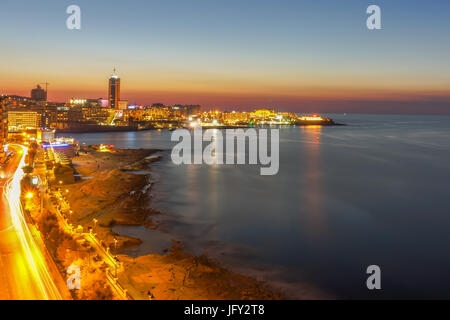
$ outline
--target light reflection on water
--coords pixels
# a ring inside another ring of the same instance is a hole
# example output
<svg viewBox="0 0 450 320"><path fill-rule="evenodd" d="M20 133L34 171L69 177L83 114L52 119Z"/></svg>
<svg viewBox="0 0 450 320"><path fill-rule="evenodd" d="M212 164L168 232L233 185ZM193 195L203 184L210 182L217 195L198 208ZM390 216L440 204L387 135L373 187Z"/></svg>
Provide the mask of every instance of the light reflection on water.
<svg viewBox="0 0 450 320"><path fill-rule="evenodd" d="M301 127L301 133L305 140L308 141L305 145L305 149L303 155L305 159L305 174L299 177L299 181L305 186L301 190L305 191L299 196L304 202L299 203L299 207L302 206L308 222L308 231L311 237L319 237L323 235L326 227L324 224L322 203L325 200L321 198L323 193L322 186L322 177L323 171L321 167L321 162L320 151L321 147L320 143L322 128L321 126L313 126L309 127Z"/></svg>
<svg viewBox="0 0 450 320"><path fill-rule="evenodd" d="M305 285L310 293L318 288L338 297L370 298L375 296L365 289L366 266L379 263L382 270L382 292L375 297L391 298L429 297L450 298L450 254L450 224L448 186L450 179L450 117L426 116L394 116L342 115L332 117L351 125L344 127L283 128L280 132L280 173L274 177L261 177L257 166L174 166L169 160L153 164L153 178L158 181L153 190L156 208L170 213L161 216L163 227L168 229L176 238L185 242L194 253L206 253L237 269L243 269L290 289L302 297ZM171 148L170 132L149 131L136 133L106 133L73 135L82 142L112 144L124 148Z"/></svg>

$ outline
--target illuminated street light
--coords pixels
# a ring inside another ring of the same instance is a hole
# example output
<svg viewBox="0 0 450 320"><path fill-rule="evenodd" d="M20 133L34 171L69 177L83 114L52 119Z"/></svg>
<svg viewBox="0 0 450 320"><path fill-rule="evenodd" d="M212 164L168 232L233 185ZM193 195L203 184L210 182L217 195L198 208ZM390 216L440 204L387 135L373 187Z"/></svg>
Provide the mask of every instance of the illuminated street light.
<svg viewBox="0 0 450 320"><path fill-rule="evenodd" d="M32 192L28 192L26 195L27 200L28 199L32 199L34 195Z"/></svg>

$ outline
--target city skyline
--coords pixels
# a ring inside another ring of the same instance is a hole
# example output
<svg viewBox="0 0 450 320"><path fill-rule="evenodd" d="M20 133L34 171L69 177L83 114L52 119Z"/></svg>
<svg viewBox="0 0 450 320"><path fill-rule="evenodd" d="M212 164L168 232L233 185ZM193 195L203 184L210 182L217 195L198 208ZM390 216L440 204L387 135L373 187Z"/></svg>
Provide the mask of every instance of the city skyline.
<svg viewBox="0 0 450 320"><path fill-rule="evenodd" d="M120 97L132 104L149 104L159 102L167 104L200 104L210 108L247 110L257 107L274 107L280 110L299 112L396 113L419 114L450 114L450 46L446 40L450 32L448 20L449 4L429 4L416 1L377 2L382 11L382 30L370 31L365 26L367 1L352 1L336 4L320 1L287 2L275 8L267 1L219 4L201 1L191 4L133 1L127 4L127 10L119 3L109 8L104 0L95 2L77 1L82 11L82 30L70 31L65 26L67 1L48 1L44 3L25 3L30 10L21 11L24 1L7 1L2 4L0 19L15 31L14 35L2 30L5 47L1 63L0 94L29 95L30 88L41 82L49 82L49 101L65 102L72 97L107 98L107 80L113 67L117 65L122 80Z"/></svg>
<svg viewBox="0 0 450 320"><path fill-rule="evenodd" d="M448 185L450 171L450 93L450 2L415 0L227 0L127 0L1 0L0 5L0 199L0 301L47 300L84 301L147 301L148 309L142 314L180 317L240 318L244 316L284 318L304 310L291 301L336 300L425 300L450 298L450 232Z"/></svg>

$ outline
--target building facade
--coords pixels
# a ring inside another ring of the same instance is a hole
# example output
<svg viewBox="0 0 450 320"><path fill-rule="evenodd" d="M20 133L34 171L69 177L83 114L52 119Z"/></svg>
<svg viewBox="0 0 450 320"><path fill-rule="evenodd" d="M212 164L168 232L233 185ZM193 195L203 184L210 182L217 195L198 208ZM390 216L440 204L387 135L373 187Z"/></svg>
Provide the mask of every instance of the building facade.
<svg viewBox="0 0 450 320"><path fill-rule="evenodd" d="M3 102L3 99L0 98L0 153L3 148L3 144L5 143L7 138L8 130L7 126L8 126L6 110L6 106Z"/></svg>
<svg viewBox="0 0 450 320"><path fill-rule="evenodd" d="M128 101L124 100L120 100L119 102L118 100L118 108L116 109L122 110L126 110L128 107Z"/></svg>
<svg viewBox="0 0 450 320"><path fill-rule="evenodd" d="M119 108L120 94L120 78L116 75L112 75L109 80L108 100L109 102L108 107L111 109L117 109Z"/></svg>
<svg viewBox="0 0 450 320"><path fill-rule="evenodd" d="M29 130L33 130L37 129L38 125L38 113L33 111L8 111L8 132L17 132Z"/></svg>
<svg viewBox="0 0 450 320"><path fill-rule="evenodd" d="M47 92L43 89L42 89L40 85L37 85L37 87L31 90L31 99L37 101L47 101Z"/></svg>

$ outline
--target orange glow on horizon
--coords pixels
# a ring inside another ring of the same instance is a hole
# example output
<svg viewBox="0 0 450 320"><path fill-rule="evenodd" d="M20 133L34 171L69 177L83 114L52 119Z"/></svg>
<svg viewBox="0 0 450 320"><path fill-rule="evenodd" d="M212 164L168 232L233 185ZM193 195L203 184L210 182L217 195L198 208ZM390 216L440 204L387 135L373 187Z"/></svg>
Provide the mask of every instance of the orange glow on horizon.
<svg viewBox="0 0 450 320"><path fill-rule="evenodd" d="M427 102L442 104L450 101L450 84L433 82L421 83L418 79L400 81L396 78L381 81L377 78L364 80L358 76L344 76L338 81L332 77L323 75L323 78L309 74L302 75L302 79L295 79L291 76L281 77L272 77L270 73L264 77L216 74L177 72L168 75L154 76L150 78L138 71L121 75L122 81L121 86L122 98L133 104L146 105L159 102L167 105L180 104L199 104L207 108L250 110L257 106L274 107L281 110L300 111L314 111L326 112L340 110L351 112L357 109L370 112L372 107L354 104L360 102L372 102L384 107L384 110L391 110L388 103L399 103L409 102L425 105L429 111ZM54 102L67 102L73 97L88 99L108 98L108 72L104 77L102 72L91 72L89 78L78 71L69 77L58 73L43 75L6 74L0 81L1 94L30 96L30 91L41 78L51 83L49 87L48 100Z"/></svg>

